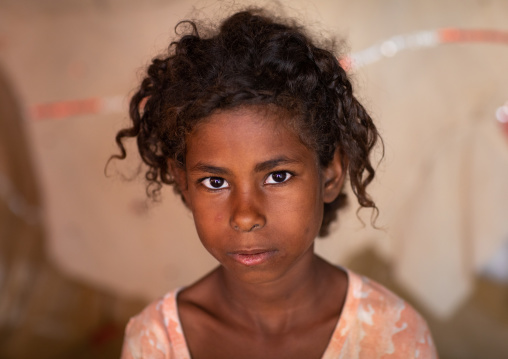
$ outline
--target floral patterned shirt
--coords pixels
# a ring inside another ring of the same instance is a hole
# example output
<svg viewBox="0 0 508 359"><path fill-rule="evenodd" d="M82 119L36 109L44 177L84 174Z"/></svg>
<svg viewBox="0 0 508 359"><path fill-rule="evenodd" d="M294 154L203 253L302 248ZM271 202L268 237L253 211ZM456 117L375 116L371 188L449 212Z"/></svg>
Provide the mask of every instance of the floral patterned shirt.
<svg viewBox="0 0 508 359"><path fill-rule="evenodd" d="M341 315L322 359L378 359L406 359L413 358L424 359L437 358L437 354L428 328L423 318L407 303L379 284L347 270L349 280L347 295ZM137 359L141 358L160 359L191 359L179 318L176 298L179 289L169 293L143 310L140 314L130 320L127 326L121 359Z"/></svg>

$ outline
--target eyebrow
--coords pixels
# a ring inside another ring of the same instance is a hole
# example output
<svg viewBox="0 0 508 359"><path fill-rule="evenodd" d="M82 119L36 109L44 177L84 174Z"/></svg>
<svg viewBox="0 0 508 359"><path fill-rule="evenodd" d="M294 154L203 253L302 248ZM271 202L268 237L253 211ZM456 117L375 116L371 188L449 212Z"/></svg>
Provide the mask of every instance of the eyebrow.
<svg viewBox="0 0 508 359"><path fill-rule="evenodd" d="M225 168L209 165L199 162L188 171L193 172L203 172L218 175L226 175L230 173L230 171Z"/></svg>
<svg viewBox="0 0 508 359"><path fill-rule="evenodd" d="M278 166L287 164L291 164L299 162L299 161L283 156L278 158L273 159L262 162L256 165L254 169L255 172L262 172L270 170Z"/></svg>
<svg viewBox="0 0 508 359"><path fill-rule="evenodd" d="M287 157L283 156L278 158L268 160L257 164L254 168L254 172L262 172L270 170L278 166L287 164L291 164L301 162ZM223 167L215 166L200 162L199 162L188 171L193 172L203 172L212 174L217 175L226 175L231 174L229 170Z"/></svg>

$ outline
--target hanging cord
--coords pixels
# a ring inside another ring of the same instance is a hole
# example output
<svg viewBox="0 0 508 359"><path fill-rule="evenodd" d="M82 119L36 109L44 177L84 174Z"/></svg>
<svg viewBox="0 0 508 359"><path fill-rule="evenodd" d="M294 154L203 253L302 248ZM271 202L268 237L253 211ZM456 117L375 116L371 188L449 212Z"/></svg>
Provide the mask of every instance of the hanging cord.
<svg viewBox="0 0 508 359"><path fill-rule="evenodd" d="M488 43L508 45L508 31L492 30L466 29L444 28L443 29L423 31L404 35L398 35L360 51L342 59L340 62L346 69L351 70L357 69L381 60L384 58L390 58L405 50L410 50L433 47L441 44L462 43Z"/></svg>

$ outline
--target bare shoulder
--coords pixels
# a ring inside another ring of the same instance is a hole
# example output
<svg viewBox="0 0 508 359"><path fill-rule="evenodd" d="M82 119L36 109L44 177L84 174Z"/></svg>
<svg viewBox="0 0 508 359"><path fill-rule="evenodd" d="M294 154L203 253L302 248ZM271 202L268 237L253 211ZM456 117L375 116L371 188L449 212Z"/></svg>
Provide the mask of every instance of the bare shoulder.
<svg viewBox="0 0 508 359"><path fill-rule="evenodd" d="M179 311L184 311L194 306L201 307L206 305L210 300L211 293L217 293L217 287L218 267L211 271L211 272L204 276L194 283L186 287L178 293L178 299L177 297Z"/></svg>

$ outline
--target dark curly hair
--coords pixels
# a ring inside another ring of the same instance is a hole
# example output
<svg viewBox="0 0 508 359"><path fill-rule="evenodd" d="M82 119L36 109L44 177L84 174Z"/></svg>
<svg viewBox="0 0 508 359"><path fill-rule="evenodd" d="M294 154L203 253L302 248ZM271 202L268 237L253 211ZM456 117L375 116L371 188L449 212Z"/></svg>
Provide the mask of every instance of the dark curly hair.
<svg viewBox="0 0 508 359"><path fill-rule="evenodd" d="M317 153L321 166L328 166L338 148L341 157L343 169L347 171L352 189L362 207L371 207L377 212L377 208L365 189L376 174L369 156L379 136L371 117L355 97L347 74L331 51L316 46L299 25L275 18L260 9L249 9L235 14L224 20L216 30L207 30L205 35L201 35L195 22L183 21L176 26L175 32L184 27L184 35L169 45L169 54L153 59L139 88L130 101L130 116L133 126L119 131L115 137L121 153L111 157L123 159L127 156L123 140L135 136L141 158L148 167L145 177L148 182L147 192L150 197L157 197L163 184L173 185L176 192L180 193L170 169L168 159L173 159L182 167L185 163L185 137L197 123L217 110L253 105L270 105L289 114L295 123L303 142ZM336 219L338 209L345 204L345 196L343 192L334 202L324 205L324 216L319 236L327 235L330 222Z"/></svg>

